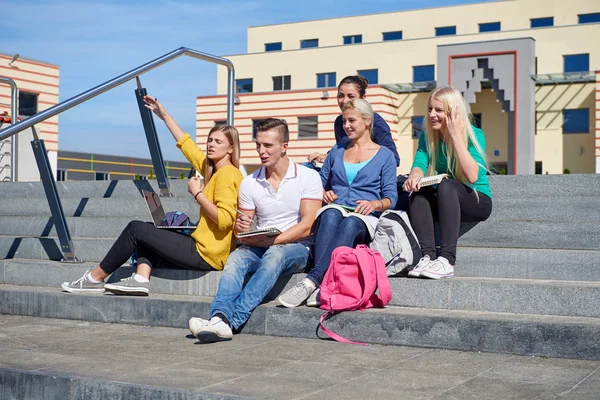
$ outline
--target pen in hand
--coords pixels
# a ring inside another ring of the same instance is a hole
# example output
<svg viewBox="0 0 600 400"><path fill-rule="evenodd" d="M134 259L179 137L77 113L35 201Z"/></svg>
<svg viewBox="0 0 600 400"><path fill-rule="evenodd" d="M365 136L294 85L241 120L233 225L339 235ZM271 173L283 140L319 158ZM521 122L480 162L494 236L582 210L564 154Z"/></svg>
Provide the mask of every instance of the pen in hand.
<svg viewBox="0 0 600 400"><path fill-rule="evenodd" d="M235 210L240 216L245 217L248 221L252 222L252 219L246 214L236 208L234 208Z"/></svg>
<svg viewBox="0 0 600 400"><path fill-rule="evenodd" d="M416 185L417 187L420 182L422 178L423 177L419 177L417 180L415 187ZM413 194L414 190L411 190L409 193L408 197L409 197Z"/></svg>

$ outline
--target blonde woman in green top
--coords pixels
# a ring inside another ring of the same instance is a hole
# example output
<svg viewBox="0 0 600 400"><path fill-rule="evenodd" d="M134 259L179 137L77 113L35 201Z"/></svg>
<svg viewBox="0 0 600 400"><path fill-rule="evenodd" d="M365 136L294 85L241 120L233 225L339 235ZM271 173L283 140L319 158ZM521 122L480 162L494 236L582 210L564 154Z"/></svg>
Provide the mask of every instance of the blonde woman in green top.
<svg viewBox="0 0 600 400"><path fill-rule="evenodd" d="M469 105L457 89L450 86L436 88L429 96L427 114L412 168L402 189L409 193L409 214L412 225L420 244L423 256L415 268L408 275L412 277L423 277L436 279L453 277L459 229L461 221L484 221L490 216L492 209L492 196L487 177L488 167L485 152L485 138L482 130L475 127L470 123L473 119ZM444 179L437 186L419 187L422 177L447 173L451 179ZM440 229L440 250L437 256L434 232L434 221L438 221Z"/></svg>

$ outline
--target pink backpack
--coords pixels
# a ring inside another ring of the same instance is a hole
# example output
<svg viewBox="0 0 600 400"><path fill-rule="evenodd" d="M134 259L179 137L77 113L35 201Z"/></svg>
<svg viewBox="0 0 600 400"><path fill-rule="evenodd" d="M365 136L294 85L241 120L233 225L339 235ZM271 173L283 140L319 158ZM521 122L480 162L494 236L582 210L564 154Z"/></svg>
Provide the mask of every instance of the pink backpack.
<svg viewBox="0 0 600 400"><path fill-rule="evenodd" d="M320 319L320 324L322 331L334 340L346 343L367 345L364 343L350 341L334 333L323 326L323 321L342 311L363 310L374 307L383 307L389 303L392 297L384 260L379 252L371 249L365 245L358 245L355 249L344 246L336 248L333 252L329 268L326 273L320 287L320 308L327 311ZM379 288L379 295L375 292Z"/></svg>

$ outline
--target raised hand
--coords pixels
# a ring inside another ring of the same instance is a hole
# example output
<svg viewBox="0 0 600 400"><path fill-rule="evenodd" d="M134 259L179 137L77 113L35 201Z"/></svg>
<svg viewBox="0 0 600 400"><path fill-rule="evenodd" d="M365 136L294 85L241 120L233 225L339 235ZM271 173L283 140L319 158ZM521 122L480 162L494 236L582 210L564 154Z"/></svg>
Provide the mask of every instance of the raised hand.
<svg viewBox="0 0 600 400"><path fill-rule="evenodd" d="M201 181L199 177L192 177L188 182L188 192L193 195L192 196L196 195L203 190L204 186L204 184L203 180Z"/></svg>
<svg viewBox="0 0 600 400"><path fill-rule="evenodd" d="M462 136L462 135L465 130L465 120L464 122L461 115L458 111L458 109L455 109L448 112L447 116L446 127L447 132L451 139L455 139Z"/></svg>
<svg viewBox="0 0 600 400"><path fill-rule="evenodd" d="M162 120L164 120L164 119L167 114L167 112L163 105L159 102L158 102L157 98L147 95L146 94L143 99L146 108L150 109L156 116Z"/></svg>

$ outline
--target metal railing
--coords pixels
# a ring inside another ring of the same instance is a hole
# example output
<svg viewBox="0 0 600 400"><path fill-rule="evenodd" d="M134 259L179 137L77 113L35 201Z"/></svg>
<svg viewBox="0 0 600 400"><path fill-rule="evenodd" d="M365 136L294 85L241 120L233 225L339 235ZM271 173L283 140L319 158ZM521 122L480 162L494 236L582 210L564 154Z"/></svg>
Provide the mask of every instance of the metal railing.
<svg viewBox="0 0 600 400"><path fill-rule="evenodd" d="M181 47L156 59L93 88L34 115L22 121L7 128L0 130L0 140L3 140L15 134L36 124L63 112L95 97L168 62L183 55L222 65L228 68L227 124L233 125L234 105L234 69L233 64L230 60L191 49L183 47Z"/></svg>
<svg viewBox="0 0 600 400"><path fill-rule="evenodd" d="M26 129L33 127L34 139L31 143L44 189L63 254L63 261L78 262L60 199L52 173L48 157L43 140L39 139L34 125L74 107L141 75L174 59L184 55L225 66L228 70L227 118L228 124L233 125L234 111L234 70L233 63L226 59L183 47L182 47L82 93L34 115L5 129L0 130L0 142ZM164 170L162 155L154 127L150 110L140 105L140 100L145 93L145 89L141 88L138 80L138 87L136 94L153 162L155 169L162 168L162 173L157 174L157 182L162 194L170 195L168 178ZM13 114L13 122L16 122L16 110ZM13 104L16 108L16 99Z"/></svg>
<svg viewBox="0 0 600 400"><path fill-rule="evenodd" d="M11 86L11 122L13 127L17 123L18 119L18 107L17 98L18 90L16 82L12 79L4 77L0 77L0 83L4 83ZM11 181L16 181L17 175L16 176L17 164L17 153L16 140L13 138L11 141L11 165L10 167ZM0 141L4 140L8 138L8 136L5 138L1 136ZM10 128L5 128L6 130Z"/></svg>

